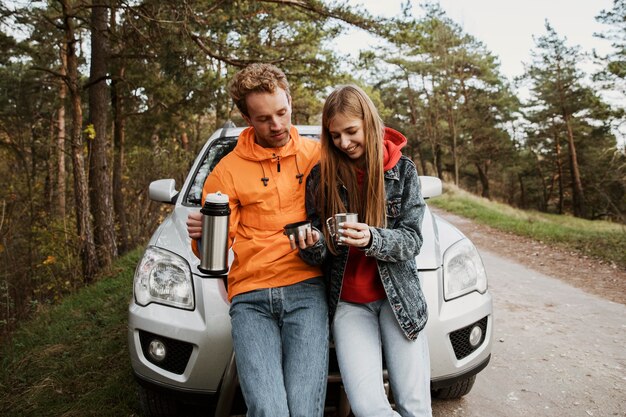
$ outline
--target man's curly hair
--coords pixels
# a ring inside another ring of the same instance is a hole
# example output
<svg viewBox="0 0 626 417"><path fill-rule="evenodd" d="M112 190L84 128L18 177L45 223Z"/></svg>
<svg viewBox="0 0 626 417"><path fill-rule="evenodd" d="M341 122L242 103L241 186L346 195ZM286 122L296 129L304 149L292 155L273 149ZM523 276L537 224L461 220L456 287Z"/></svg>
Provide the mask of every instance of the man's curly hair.
<svg viewBox="0 0 626 417"><path fill-rule="evenodd" d="M280 69L273 65L264 63L255 63L246 67L235 74L229 84L229 93L237 107L244 116L249 117L249 114L246 103L246 98L248 94L258 92L265 92L273 94L277 88L281 88L285 90L289 98L290 94L289 89L289 84L285 75Z"/></svg>

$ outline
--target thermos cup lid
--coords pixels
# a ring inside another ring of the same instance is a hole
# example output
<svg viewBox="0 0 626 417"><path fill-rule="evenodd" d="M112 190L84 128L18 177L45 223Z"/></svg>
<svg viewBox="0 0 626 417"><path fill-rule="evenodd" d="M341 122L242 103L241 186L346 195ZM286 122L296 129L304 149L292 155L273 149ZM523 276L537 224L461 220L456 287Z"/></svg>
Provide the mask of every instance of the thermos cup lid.
<svg viewBox="0 0 626 417"><path fill-rule="evenodd" d="M229 201L228 195L222 193L218 191L217 193L211 193L207 194L205 201L205 202L212 203L216 203L221 204L228 203Z"/></svg>

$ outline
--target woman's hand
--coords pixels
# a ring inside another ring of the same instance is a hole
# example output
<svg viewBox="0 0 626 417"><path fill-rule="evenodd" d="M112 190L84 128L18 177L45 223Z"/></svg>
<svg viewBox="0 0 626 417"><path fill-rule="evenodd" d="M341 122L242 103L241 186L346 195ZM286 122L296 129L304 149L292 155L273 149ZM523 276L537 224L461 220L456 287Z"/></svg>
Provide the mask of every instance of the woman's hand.
<svg viewBox="0 0 626 417"><path fill-rule="evenodd" d="M346 245L362 248L370 246L371 234L369 225L365 223L359 223L345 222L339 224L338 234L340 243Z"/></svg>

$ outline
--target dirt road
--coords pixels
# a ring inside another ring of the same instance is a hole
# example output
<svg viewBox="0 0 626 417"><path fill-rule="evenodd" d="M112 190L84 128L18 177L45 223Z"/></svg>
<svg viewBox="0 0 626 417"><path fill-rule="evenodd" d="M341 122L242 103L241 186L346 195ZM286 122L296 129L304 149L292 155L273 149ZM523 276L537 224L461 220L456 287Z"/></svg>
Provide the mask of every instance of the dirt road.
<svg viewBox="0 0 626 417"><path fill-rule="evenodd" d="M488 272L490 289L494 299L495 330L492 359L488 367L478 375L473 391L462 399L454 401L433 401L433 417L456 416L470 417L561 416L626 416L626 305L610 301L556 278L544 274L485 248L479 240L472 237L479 249ZM437 212L466 233L469 223L465 219Z"/></svg>

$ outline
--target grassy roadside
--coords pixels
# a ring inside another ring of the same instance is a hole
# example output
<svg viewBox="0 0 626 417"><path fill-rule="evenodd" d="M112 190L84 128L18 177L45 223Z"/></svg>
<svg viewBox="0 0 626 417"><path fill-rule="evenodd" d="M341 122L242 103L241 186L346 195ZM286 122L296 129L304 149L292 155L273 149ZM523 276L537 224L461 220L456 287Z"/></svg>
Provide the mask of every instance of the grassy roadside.
<svg viewBox="0 0 626 417"><path fill-rule="evenodd" d="M59 304L42 310L31 320L23 323L5 345L0 347L1 368L0 373L0 415L5 417L24 416L77 416L139 416L136 392L127 351L127 304L132 294L132 282L135 267L141 255L141 251L137 250L117 260L112 274L68 297Z"/></svg>
<svg viewBox="0 0 626 417"><path fill-rule="evenodd" d="M431 205L462 216L499 230L527 237L539 241L552 244L613 263L622 268L626 269L626 225L621 225L605 221L591 221L563 215L548 214L535 211L526 211L513 208L507 205L495 202L473 195L450 184L444 184L444 195L427 201Z"/></svg>

